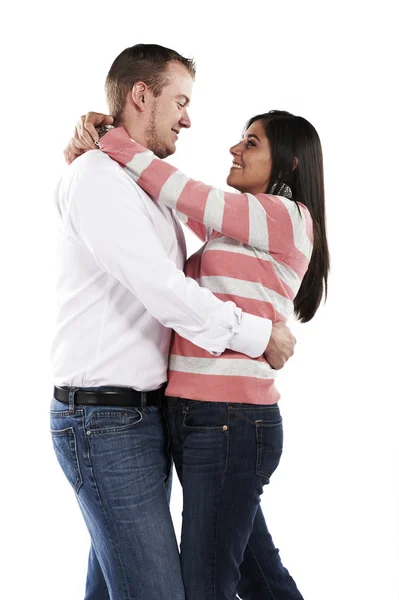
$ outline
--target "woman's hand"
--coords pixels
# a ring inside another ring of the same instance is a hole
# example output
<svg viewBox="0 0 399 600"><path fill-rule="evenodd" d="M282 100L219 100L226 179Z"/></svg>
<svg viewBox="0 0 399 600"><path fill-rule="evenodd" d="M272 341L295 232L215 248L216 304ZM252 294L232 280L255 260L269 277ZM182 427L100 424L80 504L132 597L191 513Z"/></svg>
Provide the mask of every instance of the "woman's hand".
<svg viewBox="0 0 399 600"><path fill-rule="evenodd" d="M100 113L90 112L85 115L81 116L75 127L74 136L72 137L64 151L64 157L67 163L70 164L80 155L89 150L98 148L95 142L99 142L99 135L95 128L104 125L111 125L113 122L113 117Z"/></svg>

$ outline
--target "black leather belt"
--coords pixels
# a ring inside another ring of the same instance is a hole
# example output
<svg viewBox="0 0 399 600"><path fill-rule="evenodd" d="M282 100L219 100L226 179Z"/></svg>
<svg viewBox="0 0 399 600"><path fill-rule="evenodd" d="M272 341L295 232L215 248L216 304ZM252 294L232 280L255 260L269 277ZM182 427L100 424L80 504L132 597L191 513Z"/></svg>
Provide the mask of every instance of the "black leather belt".
<svg viewBox="0 0 399 600"><path fill-rule="evenodd" d="M76 389L74 400L74 404L79 405L104 406L121 406L125 407L132 406L142 406L142 393L132 388L116 387L102 387L101 390L86 388L57 387L54 387L54 397L65 404L69 404L69 393L71 389ZM164 398L166 383L162 387L156 390L145 392L146 398L145 405L162 405Z"/></svg>

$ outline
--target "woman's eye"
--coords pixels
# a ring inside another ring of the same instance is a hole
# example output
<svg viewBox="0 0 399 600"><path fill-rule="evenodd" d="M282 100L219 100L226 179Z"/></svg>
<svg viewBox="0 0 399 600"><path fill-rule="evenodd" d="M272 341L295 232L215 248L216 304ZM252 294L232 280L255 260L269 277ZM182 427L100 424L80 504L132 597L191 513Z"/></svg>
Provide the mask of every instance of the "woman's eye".
<svg viewBox="0 0 399 600"><path fill-rule="evenodd" d="M248 140L247 143L247 147L249 146L253 146L254 148L255 144L252 140Z"/></svg>

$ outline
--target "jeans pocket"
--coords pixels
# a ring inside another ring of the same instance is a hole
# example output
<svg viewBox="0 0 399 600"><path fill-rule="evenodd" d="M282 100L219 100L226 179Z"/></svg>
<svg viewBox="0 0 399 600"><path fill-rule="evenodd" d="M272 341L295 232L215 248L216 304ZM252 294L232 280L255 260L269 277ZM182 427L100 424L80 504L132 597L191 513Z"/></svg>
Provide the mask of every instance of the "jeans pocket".
<svg viewBox="0 0 399 600"><path fill-rule="evenodd" d="M283 447L283 426L281 416L277 421L263 420L259 420L255 422L256 429L257 455L256 474L266 480L265 483L269 483L270 478L278 466L281 458Z"/></svg>
<svg viewBox="0 0 399 600"><path fill-rule="evenodd" d="M90 434L117 434L131 429L139 423L143 418L143 414L140 409L133 407L131 408L97 407L91 409L87 414L87 431L90 431Z"/></svg>
<svg viewBox="0 0 399 600"><path fill-rule="evenodd" d="M77 495L83 482L78 457L75 432L73 426L62 430L51 430L51 433L53 444L57 459L67 479L74 489L74 490Z"/></svg>
<svg viewBox="0 0 399 600"><path fill-rule="evenodd" d="M184 412L183 423L183 428L188 431L209 432L219 432L228 430L228 419L227 404L223 403L217 403L201 401L190 401L188 405L188 410Z"/></svg>

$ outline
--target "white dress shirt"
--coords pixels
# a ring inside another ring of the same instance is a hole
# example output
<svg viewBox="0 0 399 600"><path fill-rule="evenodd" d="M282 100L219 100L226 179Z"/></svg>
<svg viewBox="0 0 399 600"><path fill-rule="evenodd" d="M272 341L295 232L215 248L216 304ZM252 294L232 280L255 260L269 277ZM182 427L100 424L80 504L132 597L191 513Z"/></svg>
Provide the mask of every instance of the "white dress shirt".
<svg viewBox="0 0 399 600"><path fill-rule="evenodd" d="M57 287L58 313L52 355L54 383L59 386L94 387L107 385L130 387L140 391L157 389L166 381L169 348L172 329L198 346L216 355L228 348L256 357L263 353L270 337L271 321L245 313L232 302L222 302L183 273L186 250L183 232L174 212L150 199L119 165L102 152L95 150L82 155L67 169L57 188L55 202L57 208L59 272Z"/></svg>

